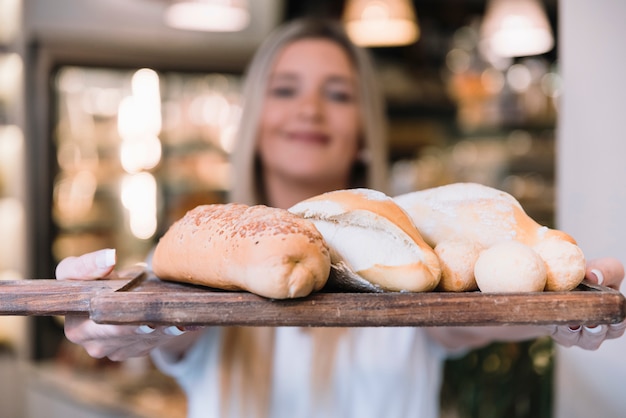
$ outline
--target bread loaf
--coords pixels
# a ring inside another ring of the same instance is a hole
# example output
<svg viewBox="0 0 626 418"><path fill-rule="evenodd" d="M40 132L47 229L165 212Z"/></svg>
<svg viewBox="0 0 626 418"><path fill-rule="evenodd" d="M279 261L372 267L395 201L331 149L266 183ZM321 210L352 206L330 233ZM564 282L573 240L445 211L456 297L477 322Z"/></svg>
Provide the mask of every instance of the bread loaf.
<svg viewBox="0 0 626 418"><path fill-rule="evenodd" d="M441 272L438 259L433 250L425 243L409 217L391 198L380 192L367 189L352 189L325 193L299 203L289 209L293 213L312 221L323 235L331 250L331 261L334 266L345 266L369 284L371 291L403 291L416 292L433 290L438 284ZM356 283L360 288L364 283Z"/></svg>
<svg viewBox="0 0 626 418"><path fill-rule="evenodd" d="M250 206L238 204L215 204L198 206L172 225L158 243L155 250L152 263L154 272L160 279L198 284L226 290L245 290L265 297L278 299L302 297L322 288L328 279L330 268L329 250L321 235L312 223L284 210L262 206Z"/></svg>
<svg viewBox="0 0 626 418"><path fill-rule="evenodd" d="M584 279L585 267L584 255L573 238L564 232L542 226L527 215L517 200L505 192L489 187L473 183L457 183L426 190L408 193L393 199L409 214L427 243L436 248L459 240L473 247L478 246L484 250L504 241L517 241L530 247L540 255L546 264L547 277L545 290L572 290ZM479 254L472 250L478 260ZM443 277L442 282L447 281L447 277Z"/></svg>

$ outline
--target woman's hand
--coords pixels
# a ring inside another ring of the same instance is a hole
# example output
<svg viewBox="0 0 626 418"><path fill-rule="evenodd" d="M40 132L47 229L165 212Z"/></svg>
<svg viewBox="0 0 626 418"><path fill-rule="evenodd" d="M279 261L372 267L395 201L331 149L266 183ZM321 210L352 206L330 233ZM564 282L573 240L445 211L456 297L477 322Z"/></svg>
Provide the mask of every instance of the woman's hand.
<svg viewBox="0 0 626 418"><path fill-rule="evenodd" d="M174 355L180 356L197 338L198 330L191 332L175 327L128 326L97 324L87 317L86 316L65 316L65 335L71 341L84 347L90 356L97 358L107 357L115 361L121 361L129 358L147 355L153 349L160 346L164 347ZM58 264L55 277L59 280L69 280L73 279L90 280L105 278L113 273L115 265L115 249L105 249L75 257L67 257Z"/></svg>
<svg viewBox="0 0 626 418"><path fill-rule="evenodd" d="M572 325L516 326L438 327L425 328L429 335L445 347L451 350L478 348L494 341L522 341L547 335L551 336L556 343L567 347L576 346L589 350L596 350L604 340L617 338L623 335L626 328L626 321L617 324L590 326ZM618 260L611 258L603 258L587 261L586 280L618 290L624 277L624 267Z"/></svg>
<svg viewBox="0 0 626 418"><path fill-rule="evenodd" d="M552 338L559 344L567 347L576 346L589 350L594 350L598 348L604 340L617 338L622 336L626 328L626 321L616 324L605 324L594 326L582 326L578 325L568 326L560 326L556 327L552 334ZM619 260L612 258L601 258L588 261L587 265L585 278L590 282L614 289L618 291L625 274L624 267Z"/></svg>

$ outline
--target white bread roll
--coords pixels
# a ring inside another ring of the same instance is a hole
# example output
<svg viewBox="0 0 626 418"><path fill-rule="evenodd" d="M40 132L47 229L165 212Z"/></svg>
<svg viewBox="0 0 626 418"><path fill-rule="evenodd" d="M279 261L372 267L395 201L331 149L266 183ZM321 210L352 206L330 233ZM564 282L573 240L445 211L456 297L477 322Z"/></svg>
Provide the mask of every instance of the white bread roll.
<svg viewBox="0 0 626 418"><path fill-rule="evenodd" d="M172 225L156 246L152 263L154 272L160 279L198 284L226 290L245 290L265 297L278 299L302 297L322 288L328 279L330 268L330 257L328 247L313 224L284 210L260 205L252 206L237 204L215 204L196 207Z"/></svg>
<svg viewBox="0 0 626 418"><path fill-rule="evenodd" d="M585 271L585 262L583 254L572 237L562 231L551 229L540 225L527 215L517 200L507 193L493 188L473 183L457 183L409 193L393 198L410 216L427 243L435 248L442 243L460 239L472 242L486 249L499 242L514 240L522 243L532 248L543 242L555 242L572 244L559 246L562 251L540 251L541 256L553 274L547 285L546 290L572 290L583 280ZM559 276L565 269L565 264L569 266L567 277Z"/></svg>
<svg viewBox="0 0 626 418"><path fill-rule="evenodd" d="M483 251L476 262L474 271L477 284L481 292L498 292L502 293L513 292L539 292L544 290L547 276L545 264L539 255L528 246L517 241L510 240L498 243Z"/></svg>
<svg viewBox="0 0 626 418"><path fill-rule="evenodd" d="M566 240L550 239L539 241L539 242L531 248L545 261L547 272L547 278L545 290L552 291L575 289L584 277L586 266L584 254L578 246Z"/></svg>
<svg viewBox="0 0 626 418"><path fill-rule="evenodd" d="M444 241L435 246L434 250L440 261L442 272L441 280L437 288L438 290L447 291L461 292L477 290L478 287L474 275L474 267L483 247L474 242L461 239Z"/></svg>
<svg viewBox="0 0 626 418"><path fill-rule="evenodd" d="M343 265L371 284L373 291L400 291L417 292L433 290L439 282L441 272L438 259L431 247L426 244L408 216L391 198L380 192L368 189L351 189L325 193L294 205L289 211L312 221L323 235L331 250L331 261L333 265Z"/></svg>

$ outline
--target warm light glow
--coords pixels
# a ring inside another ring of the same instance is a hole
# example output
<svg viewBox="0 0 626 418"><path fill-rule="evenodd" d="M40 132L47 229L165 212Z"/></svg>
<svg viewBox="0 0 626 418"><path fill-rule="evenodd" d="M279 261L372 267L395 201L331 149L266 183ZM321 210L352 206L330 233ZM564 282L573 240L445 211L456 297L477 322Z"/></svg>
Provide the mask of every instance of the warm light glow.
<svg viewBox="0 0 626 418"><path fill-rule="evenodd" d="M154 176L141 170L148 170L155 167L161 159L161 143L158 137L162 127L161 108L161 100L158 74L151 69L141 69L134 74L132 80L132 95L124 98L120 104L118 116L118 131L123 140L120 147L120 161L124 170L132 175L124 176L121 187L121 202L128 211L130 232L139 239L150 239L157 230L157 184Z"/></svg>
<svg viewBox="0 0 626 418"><path fill-rule="evenodd" d="M0 53L0 100L10 100L18 95L21 85L23 65L21 57L17 53L3 54Z"/></svg>
<svg viewBox="0 0 626 418"><path fill-rule="evenodd" d="M562 83L559 74L553 72L549 72L542 77L541 82L541 86L542 90L548 97L555 98L559 97L561 93L561 85Z"/></svg>
<svg viewBox="0 0 626 418"><path fill-rule="evenodd" d="M134 236L140 239L148 239L152 237L156 231L157 227L157 184L155 178L149 173L141 173L128 175L123 178L121 189L121 200L124 207L128 209L129 217L129 224L131 232Z"/></svg>
<svg viewBox="0 0 626 418"><path fill-rule="evenodd" d="M106 117L113 117L117 114L120 101L120 90L115 88L87 87L84 91L82 103L82 107L87 114Z"/></svg>
<svg viewBox="0 0 626 418"><path fill-rule="evenodd" d="M542 5L536 0L490 0L485 15L484 21L481 30L481 37L483 41L483 48L496 55L503 57L516 57L542 54L551 50L555 46L551 28Z"/></svg>
<svg viewBox="0 0 626 418"><path fill-rule="evenodd" d="M162 124L161 111L161 102L159 80L158 75L153 70L147 69L141 69L134 74L132 80L132 95L124 98L120 104L118 120L118 130L122 139L127 139L135 135L141 135L145 133L156 135L160 133Z"/></svg>
<svg viewBox="0 0 626 418"><path fill-rule="evenodd" d="M513 91L520 93L525 92L530 86L532 79L529 69L525 65L521 64L513 64L508 70L506 74L506 78L509 85Z"/></svg>
<svg viewBox="0 0 626 418"><path fill-rule="evenodd" d="M227 152L227 153L231 153L234 149L236 139L236 135L238 130L237 126L231 125L222 129L219 140L221 148Z"/></svg>
<svg viewBox="0 0 626 418"><path fill-rule="evenodd" d="M228 123L231 109L231 106L226 98L222 94L216 93L208 93L194 99L190 105L190 116L193 122L199 125L224 126Z"/></svg>
<svg viewBox="0 0 626 418"><path fill-rule="evenodd" d="M237 131L240 124L242 112L242 106L235 104L230 106L230 113L228 123L222 127L219 140L221 148L227 152L227 153L231 153L234 149Z"/></svg>
<svg viewBox="0 0 626 418"><path fill-rule="evenodd" d="M21 6L21 0L0 0L0 44L7 44L13 41L18 30L21 20L20 14Z"/></svg>
<svg viewBox="0 0 626 418"><path fill-rule="evenodd" d="M149 135L135 137L131 140L123 141L120 147L120 161L124 170L129 173L136 173L142 170L149 170L157 166L161 159L162 151L161 143L158 137Z"/></svg>
<svg viewBox="0 0 626 418"><path fill-rule="evenodd" d="M142 109L137 105L133 96L126 96L120 103L118 110L118 133L123 138L128 138L139 135L143 131L144 123L143 119L149 119L146 115L142 113Z"/></svg>
<svg viewBox="0 0 626 418"><path fill-rule="evenodd" d="M19 280L24 279L24 276L16 270L12 269L9 269L5 270L0 270L0 280ZM8 317L4 317L3 320L4 320Z"/></svg>
<svg viewBox="0 0 626 418"><path fill-rule="evenodd" d="M97 180L95 176L91 171L85 170L81 170L74 175L63 179L56 183L54 189L54 195L56 206L59 216L66 219L79 220L85 217L92 208L96 190L97 190Z"/></svg>
<svg viewBox="0 0 626 418"><path fill-rule="evenodd" d="M189 30L223 32L234 32L244 30L250 24L250 14L247 7L247 2L243 0L185 0L173 3L166 11L165 16L165 21L167 25L178 29Z"/></svg>
<svg viewBox="0 0 626 418"><path fill-rule="evenodd" d="M19 263L24 259L23 246L23 238L25 235L25 217L23 205L17 198L0 198L0 237L3 237L0 241L0 271L7 269L18 269L22 267Z"/></svg>
<svg viewBox="0 0 626 418"><path fill-rule="evenodd" d="M118 132L123 141L120 147L120 158L122 166L126 172L133 173L154 168L160 162L162 150L161 143L158 137L162 126L160 89L158 75L151 69L141 69L134 74L132 80L132 95L126 97L120 102L118 114Z"/></svg>
<svg viewBox="0 0 626 418"><path fill-rule="evenodd" d="M417 24L415 12L411 3L406 0L348 0L343 18L347 32L354 43L363 46L394 46L410 44L416 42L419 37L419 29Z"/></svg>
<svg viewBox="0 0 626 418"><path fill-rule="evenodd" d="M471 64L471 55L466 51L462 49L458 48L453 48L446 56L446 64L450 71L454 73L459 74L463 73L468 70Z"/></svg>
<svg viewBox="0 0 626 418"><path fill-rule="evenodd" d="M21 181L24 157L24 140L22 132L18 126L12 125L0 126L0 195L19 195L21 186Z"/></svg>

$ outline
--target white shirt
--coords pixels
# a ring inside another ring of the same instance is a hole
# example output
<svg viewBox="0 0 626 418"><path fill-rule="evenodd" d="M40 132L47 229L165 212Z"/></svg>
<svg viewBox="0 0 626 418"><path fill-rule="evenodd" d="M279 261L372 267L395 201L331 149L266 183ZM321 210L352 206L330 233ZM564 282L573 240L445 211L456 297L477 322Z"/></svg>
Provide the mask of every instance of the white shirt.
<svg viewBox="0 0 626 418"><path fill-rule="evenodd" d="M349 338L342 340L338 346L331 391L334 396L325 405L310 398L312 350L311 335L299 328L284 327L276 329L276 338L274 360L273 388L269 418L331 418L336 417L353 418L437 418L439 414L439 394L446 351L429 337L422 328L351 328L348 332ZM173 362L157 348L151 355L157 367L165 373L176 378L188 397L188 418L220 418L219 373L216 365L219 360L222 328L216 327L207 330L181 362Z"/></svg>

